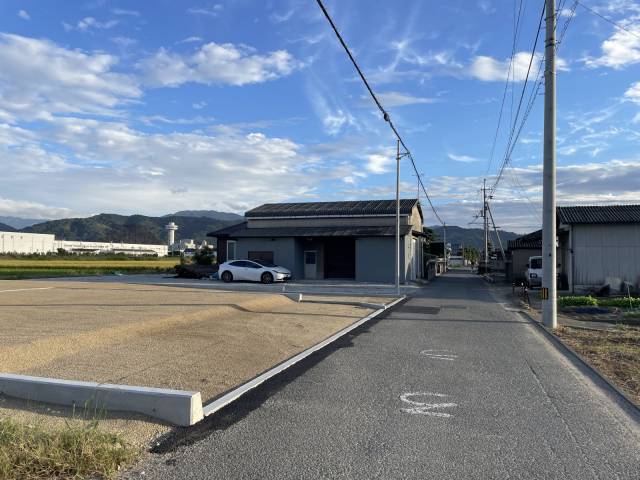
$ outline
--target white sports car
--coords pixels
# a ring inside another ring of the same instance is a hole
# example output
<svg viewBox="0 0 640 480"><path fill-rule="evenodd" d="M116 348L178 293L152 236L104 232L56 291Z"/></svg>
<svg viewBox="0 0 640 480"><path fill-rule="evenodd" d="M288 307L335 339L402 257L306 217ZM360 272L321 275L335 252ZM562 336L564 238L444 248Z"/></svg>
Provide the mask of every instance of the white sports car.
<svg viewBox="0 0 640 480"><path fill-rule="evenodd" d="M219 268L219 278L228 283L235 280L254 281L259 281L266 284L276 281L288 281L291 277L291 272L286 268L267 262L259 262L248 260L233 260L221 264Z"/></svg>

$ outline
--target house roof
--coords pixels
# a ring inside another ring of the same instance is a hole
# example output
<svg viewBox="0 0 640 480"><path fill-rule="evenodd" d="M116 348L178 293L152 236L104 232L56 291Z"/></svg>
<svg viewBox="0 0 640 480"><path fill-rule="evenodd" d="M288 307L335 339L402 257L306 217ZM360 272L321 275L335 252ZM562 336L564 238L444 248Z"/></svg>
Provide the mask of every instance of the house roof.
<svg viewBox="0 0 640 480"><path fill-rule="evenodd" d="M508 241L508 250L525 249L542 249L542 230L537 230L537 231L524 235L513 240Z"/></svg>
<svg viewBox="0 0 640 480"><path fill-rule="evenodd" d="M358 216L396 215L396 200L367 200L362 201L319 202L289 203L264 204L246 212L244 217L251 218L280 217ZM417 199L400 199L400 215L410 215L416 203L422 217L421 207Z"/></svg>
<svg viewBox="0 0 640 480"><path fill-rule="evenodd" d="M567 224L603 224L626 223L640 223L640 205L610 205L606 206L581 206L557 207L557 214L559 222Z"/></svg>
<svg viewBox="0 0 640 480"><path fill-rule="evenodd" d="M329 227L284 227L262 228L247 228L247 221L236 225L230 226L207 234L211 237L238 238L246 238L251 237L255 238L294 237L318 237L341 236L395 236L395 226L351 226ZM400 235L405 235L411 232L411 226L405 225L400 228ZM422 232L416 232L417 236Z"/></svg>

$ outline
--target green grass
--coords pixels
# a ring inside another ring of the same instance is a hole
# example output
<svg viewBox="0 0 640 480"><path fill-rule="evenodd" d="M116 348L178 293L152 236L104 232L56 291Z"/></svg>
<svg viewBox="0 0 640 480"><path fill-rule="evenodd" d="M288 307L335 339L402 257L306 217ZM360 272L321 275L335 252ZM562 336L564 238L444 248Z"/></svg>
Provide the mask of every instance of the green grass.
<svg viewBox="0 0 640 480"><path fill-rule="evenodd" d="M164 272L172 270L179 260L175 258L147 258L133 259L129 258L119 259L108 259L97 257L85 256L74 258L65 257L61 258L50 257L32 258L16 258L4 257L0 258L0 279L16 279L67 276L112 274L116 272L123 273L137 273Z"/></svg>
<svg viewBox="0 0 640 480"><path fill-rule="evenodd" d="M562 307L577 306L592 306L607 307L630 308L636 308L640 307L640 298L636 297L596 298L589 296L565 296L558 298L558 306Z"/></svg>
<svg viewBox="0 0 640 480"><path fill-rule="evenodd" d="M17 479L71 479L94 478L114 478L118 471L133 462L139 456L139 451L125 442L117 435L100 431L97 422L93 422L86 426L73 426L69 425L58 431L52 432L46 431L40 427L22 424L9 419L0 419L0 480Z"/></svg>

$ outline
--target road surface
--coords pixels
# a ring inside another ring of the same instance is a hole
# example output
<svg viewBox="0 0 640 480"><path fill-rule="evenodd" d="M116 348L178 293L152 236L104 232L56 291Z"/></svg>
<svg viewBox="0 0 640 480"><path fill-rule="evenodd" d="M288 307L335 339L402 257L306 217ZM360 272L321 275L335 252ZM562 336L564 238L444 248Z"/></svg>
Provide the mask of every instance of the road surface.
<svg viewBox="0 0 640 480"><path fill-rule="evenodd" d="M471 275L454 273L441 277L384 318L309 361L182 437L182 446L167 441L157 447L163 454L152 454L126 476L132 478L193 479L455 479L478 478L551 479L555 478L596 479L640 479L640 431L637 418L626 412L555 348L538 328L497 302L483 281Z"/></svg>

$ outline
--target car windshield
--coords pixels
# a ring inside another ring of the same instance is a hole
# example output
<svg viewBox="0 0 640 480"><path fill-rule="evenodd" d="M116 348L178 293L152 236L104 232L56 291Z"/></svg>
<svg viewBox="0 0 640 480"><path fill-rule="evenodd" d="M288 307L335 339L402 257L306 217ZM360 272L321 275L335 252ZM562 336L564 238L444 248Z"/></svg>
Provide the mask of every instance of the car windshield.
<svg viewBox="0 0 640 480"><path fill-rule="evenodd" d="M534 258L533 260L532 258L530 264L532 269L541 269L542 267L542 259L538 258Z"/></svg>

